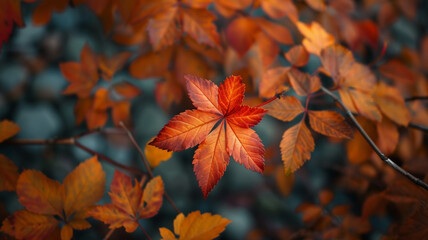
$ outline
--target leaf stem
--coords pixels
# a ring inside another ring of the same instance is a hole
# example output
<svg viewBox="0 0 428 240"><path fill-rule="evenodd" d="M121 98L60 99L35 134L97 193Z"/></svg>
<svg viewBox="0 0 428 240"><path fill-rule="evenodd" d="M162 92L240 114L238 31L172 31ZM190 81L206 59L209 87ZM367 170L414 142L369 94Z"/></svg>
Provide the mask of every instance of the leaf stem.
<svg viewBox="0 0 428 240"><path fill-rule="evenodd" d="M152 239L142 226L137 220L137 223L139 227L143 232L148 240L152 240Z"/></svg>
<svg viewBox="0 0 428 240"><path fill-rule="evenodd" d="M126 132L127 133L130 140L134 146L137 150L146 168L148 174L151 179L155 177L154 176L151 168L148 162L144 156L144 154L142 150L139 146L129 129L127 128L123 122L120 122L119 124ZM168 192L164 191L164 195L167 200L177 213L179 213L181 212L175 204L167 193Z"/></svg>
<svg viewBox="0 0 428 240"><path fill-rule="evenodd" d="M355 118L351 111L347 108L339 98L326 88L325 87L321 87L322 91L323 91L331 97L332 97L335 102L339 103L345 112L349 117L358 130L369 144L375 152L380 158L383 161L393 168L395 170L407 178L415 184L423 188L428 191L428 185L424 182L403 169L390 159L381 152L380 150L373 141L368 135Z"/></svg>
<svg viewBox="0 0 428 240"><path fill-rule="evenodd" d="M276 95L268 100L256 106L256 108L262 107L263 106L273 101L278 98L279 94Z"/></svg>

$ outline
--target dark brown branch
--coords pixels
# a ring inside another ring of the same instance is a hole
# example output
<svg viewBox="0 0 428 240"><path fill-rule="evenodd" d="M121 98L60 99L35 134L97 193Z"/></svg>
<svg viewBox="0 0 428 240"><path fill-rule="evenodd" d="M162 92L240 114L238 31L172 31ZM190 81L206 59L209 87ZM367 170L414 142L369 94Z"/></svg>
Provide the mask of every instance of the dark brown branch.
<svg viewBox="0 0 428 240"><path fill-rule="evenodd" d="M76 140L80 137L88 134L83 134L75 137L64 139L54 139L50 140L38 139L15 139L7 140L1 144L22 145L73 145L91 154L91 155L95 155L102 160L112 165L127 171L134 174L141 176L148 174L135 168L130 167L117 162L110 158L91 149L83 145Z"/></svg>
<svg viewBox="0 0 428 240"><path fill-rule="evenodd" d="M409 101L422 100L428 100L428 96L415 96L413 97L405 98L405 101Z"/></svg>
<svg viewBox="0 0 428 240"><path fill-rule="evenodd" d="M123 122L120 122L120 126L126 131L130 140L137 150L143 162L150 177L150 178L154 178L151 167L146 159L142 150L139 146L129 129L127 128ZM180 213L180 210L178 208L167 193L168 192L164 191L164 195L167 200L177 213Z"/></svg>
<svg viewBox="0 0 428 240"><path fill-rule="evenodd" d="M428 132L428 126L425 126L413 123L409 123L408 126L409 127L413 128L426 132Z"/></svg>
<svg viewBox="0 0 428 240"><path fill-rule="evenodd" d="M382 153L380 150L373 141L368 135L355 118L351 111L347 108L339 98L326 88L322 87L321 89L327 94L334 99L335 102L339 103L345 112L349 117L358 130L369 144L375 152L380 158L383 161L393 168L395 170L404 176L417 185L422 187L426 190L428 190L428 185L424 182L403 169Z"/></svg>

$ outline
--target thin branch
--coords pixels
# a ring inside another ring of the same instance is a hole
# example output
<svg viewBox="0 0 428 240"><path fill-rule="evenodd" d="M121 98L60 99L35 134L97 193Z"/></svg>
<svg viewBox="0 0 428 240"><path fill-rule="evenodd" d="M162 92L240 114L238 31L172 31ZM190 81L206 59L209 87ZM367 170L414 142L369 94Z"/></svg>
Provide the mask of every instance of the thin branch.
<svg viewBox="0 0 428 240"><path fill-rule="evenodd" d="M137 220L137 223L139 227L143 232L144 233L148 240L152 240L152 238L150 236L145 230L139 222Z"/></svg>
<svg viewBox="0 0 428 240"><path fill-rule="evenodd" d="M425 126L413 123L409 123L408 126L412 128L413 128L426 132L428 132L428 126Z"/></svg>
<svg viewBox="0 0 428 240"><path fill-rule="evenodd" d="M77 141L77 139L88 134L82 134L77 137L73 137L64 139L47 139L49 140L41 139L11 139L4 142L1 144L22 145L73 145L91 154L91 155L95 155L99 158L110 164L127 171L134 174L141 176L148 174L135 168L130 167L117 162L110 158L91 149L83 145Z"/></svg>
<svg viewBox="0 0 428 240"><path fill-rule="evenodd" d="M355 118L351 111L347 108L339 98L326 88L322 87L321 89L338 103L339 103L345 112L346 113L362 135L369 144L380 158L383 161L393 168L395 170L404 176L417 185L422 187L426 190L428 190L428 185L424 182L403 169L382 153L380 150L373 141L368 135Z"/></svg>
<svg viewBox="0 0 428 240"><path fill-rule="evenodd" d="M113 228L109 230L109 231L103 239L104 240L108 240L116 229L117 228Z"/></svg>
<svg viewBox="0 0 428 240"><path fill-rule="evenodd" d="M152 170L148 162L144 156L144 154L142 150L139 146L129 129L127 128L123 122L120 122L119 124L127 133L130 140L137 150L143 162L150 177L150 178L154 178L154 176L152 172ZM167 200L177 213L179 213L181 212L175 204L167 193L168 192L164 191L164 195Z"/></svg>
<svg viewBox="0 0 428 240"><path fill-rule="evenodd" d="M405 101L409 101L422 100L428 100L428 96L412 96L414 97L405 98Z"/></svg>

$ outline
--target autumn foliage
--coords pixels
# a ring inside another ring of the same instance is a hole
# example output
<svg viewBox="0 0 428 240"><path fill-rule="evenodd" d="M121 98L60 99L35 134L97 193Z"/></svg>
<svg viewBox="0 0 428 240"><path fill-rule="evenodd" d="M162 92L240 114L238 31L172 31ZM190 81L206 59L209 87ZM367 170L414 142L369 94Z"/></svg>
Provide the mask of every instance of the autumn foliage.
<svg viewBox="0 0 428 240"><path fill-rule="evenodd" d="M428 233L428 154L427 150L428 114L428 40L428 3L420 0L153 0L0 0L0 190L5 192L0 203L0 239L119 239L138 238L171 240L176 239L379 239L425 239ZM244 166L235 167L231 159ZM89 154L85 156L73 147Z"/></svg>

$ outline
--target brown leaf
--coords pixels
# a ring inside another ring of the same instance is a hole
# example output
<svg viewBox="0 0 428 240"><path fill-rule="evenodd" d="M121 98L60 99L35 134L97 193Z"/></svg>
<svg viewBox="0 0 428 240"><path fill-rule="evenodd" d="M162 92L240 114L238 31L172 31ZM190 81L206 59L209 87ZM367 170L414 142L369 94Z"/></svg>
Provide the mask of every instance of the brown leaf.
<svg viewBox="0 0 428 240"><path fill-rule="evenodd" d="M0 142L2 142L7 139L12 137L17 134L20 130L19 126L16 124L12 122L7 120L4 120L0 122Z"/></svg>
<svg viewBox="0 0 428 240"><path fill-rule="evenodd" d="M15 191L17 182L19 175L18 168L13 161L12 161L2 154L0 154L0 191Z"/></svg>
<svg viewBox="0 0 428 240"><path fill-rule="evenodd" d="M344 138L351 139L353 135L353 131L352 128L340 114L336 112L332 111L308 111L309 118L312 129L324 135L339 138Z"/></svg>

